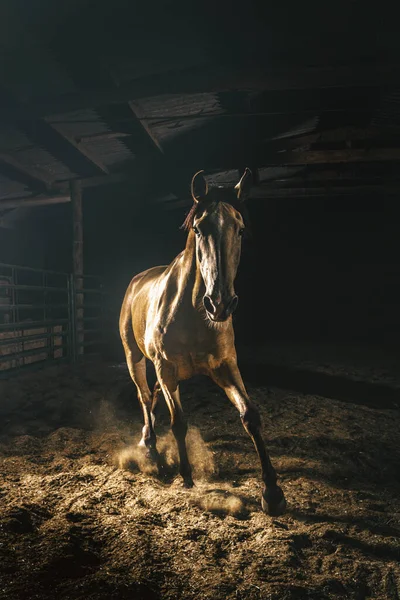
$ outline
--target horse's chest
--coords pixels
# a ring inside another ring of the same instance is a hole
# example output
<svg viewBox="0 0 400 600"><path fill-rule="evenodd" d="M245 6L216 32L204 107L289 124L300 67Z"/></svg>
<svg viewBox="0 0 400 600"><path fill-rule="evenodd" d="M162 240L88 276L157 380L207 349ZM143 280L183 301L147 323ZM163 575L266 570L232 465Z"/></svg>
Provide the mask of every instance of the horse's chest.
<svg viewBox="0 0 400 600"><path fill-rule="evenodd" d="M195 331L174 331L174 328L168 328L168 330L163 332L158 333L155 346L156 353L161 359L166 361L175 365L179 379L187 379L198 373L209 373L209 371L219 366L222 358L220 349L218 343L212 339L207 339L203 336L197 335Z"/></svg>
<svg viewBox="0 0 400 600"><path fill-rule="evenodd" d="M221 364L221 359L210 353L190 352L185 354L177 354L169 356L167 360L175 366L179 380L189 379L191 377L197 374L208 374Z"/></svg>

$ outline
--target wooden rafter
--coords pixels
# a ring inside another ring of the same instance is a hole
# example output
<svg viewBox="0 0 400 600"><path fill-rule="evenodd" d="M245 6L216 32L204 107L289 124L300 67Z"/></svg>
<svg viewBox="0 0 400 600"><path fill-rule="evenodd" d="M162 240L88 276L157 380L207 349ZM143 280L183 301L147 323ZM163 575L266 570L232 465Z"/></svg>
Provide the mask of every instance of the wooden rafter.
<svg viewBox="0 0 400 600"><path fill-rule="evenodd" d="M250 194L251 198L259 198L263 199L274 198L295 198L320 197L332 195L380 194L395 195L400 194L400 182L395 183L376 185L375 184L367 185L327 185L323 187L286 187L288 188L273 186L261 186L254 188Z"/></svg>
<svg viewBox="0 0 400 600"><path fill-rule="evenodd" d="M117 87L107 87L57 96L25 106L17 106L5 108L0 115L0 119L7 120L25 117L35 118L114 103L125 103L136 99L165 94L211 93L224 91L249 90L269 91L278 90L299 90L303 89L374 86L397 86L400 82L400 64L351 65L343 66L277 69L268 69L253 65L240 69L235 68L228 64L220 64L174 72L156 77L145 77Z"/></svg>
<svg viewBox="0 0 400 600"><path fill-rule="evenodd" d="M321 187L297 187L281 188L277 186L261 186L253 188L250 194L250 199L278 199L293 198L304 199L313 197L320 198L328 196L353 196L361 194L390 195L398 196L400 193L400 183L395 184L375 185L350 185L344 186L340 185L336 185ZM189 197L185 199L172 201L165 204L165 210L171 210L181 209L190 206L192 201Z"/></svg>
<svg viewBox="0 0 400 600"><path fill-rule="evenodd" d="M65 194L63 195L58 195L50 196L42 195L26 197L11 199L0 200L0 211L4 209L15 208L42 206L65 203L69 203L71 199L69 194Z"/></svg>
<svg viewBox="0 0 400 600"><path fill-rule="evenodd" d="M293 136L283 137L275 139L266 139L263 143L272 145L275 147L280 147L287 149L297 148L317 143L347 142L373 140L377 141L382 140L391 140L396 139L400 140L400 130L396 132L387 129L385 130L375 127L358 128L350 126L319 131L304 135L304 134Z"/></svg>
<svg viewBox="0 0 400 600"><path fill-rule="evenodd" d="M354 149L332 150L321 150L301 152L290 151L278 154L274 160L265 162L269 165L301 165L324 164L334 164L343 163L395 161L396 162L400 161L400 148L371 148L369 149Z"/></svg>
<svg viewBox="0 0 400 600"><path fill-rule="evenodd" d="M108 173L108 170L73 139L68 136L57 126L49 123L45 118L35 117L26 109L25 105L18 101L6 89L0 89L0 102L4 106L4 110L0 111L0 121L4 121L4 114L9 110L14 112L13 117L7 120L8 124L11 124L22 132L36 145L46 150L53 156L64 164L74 173L85 176L95 175Z"/></svg>
<svg viewBox="0 0 400 600"><path fill-rule="evenodd" d="M142 111L140 106L133 101L129 101L128 104L134 116L139 122L142 128L146 134L157 151L163 154L164 151L160 142L154 134L146 118L144 118Z"/></svg>
<svg viewBox="0 0 400 600"><path fill-rule="evenodd" d="M191 157L179 156L176 161L182 171L193 172L201 168L207 171L220 171L236 169L243 165L251 164L253 168L275 167L291 165L330 165L344 163L400 162L400 148L374 148L356 149L347 148L339 150L323 150L291 151L273 152L270 148L251 152L241 151L236 155L227 155L212 161L202 160L201 163Z"/></svg>
<svg viewBox="0 0 400 600"><path fill-rule="evenodd" d="M45 191L46 190L50 190L52 186L52 182L48 175L35 167L22 164L19 160L10 154L2 153L0 155L0 171L13 180L16 180L26 184L34 189Z"/></svg>
<svg viewBox="0 0 400 600"><path fill-rule="evenodd" d="M131 173L116 173L114 174L97 176L85 178L79 178L82 188L96 187L99 186L115 184L126 182L132 179L134 175ZM60 182L56 187L62 192L67 192L69 188L69 182Z"/></svg>
<svg viewBox="0 0 400 600"><path fill-rule="evenodd" d="M116 132L110 131L108 132L102 132L89 135L75 136L75 140L77 144L94 141L99 141L113 139L117 139L129 137L133 134L122 132Z"/></svg>
<svg viewBox="0 0 400 600"><path fill-rule="evenodd" d="M99 158L95 157L92 152L91 152L85 147L84 143L80 143L75 140L72 136L68 136L63 130L60 126L54 123L49 123L48 119L43 120L55 131L74 149L74 152L77 152L88 162L88 164L104 174L108 174L109 170L108 169ZM68 151L71 153L71 150Z"/></svg>

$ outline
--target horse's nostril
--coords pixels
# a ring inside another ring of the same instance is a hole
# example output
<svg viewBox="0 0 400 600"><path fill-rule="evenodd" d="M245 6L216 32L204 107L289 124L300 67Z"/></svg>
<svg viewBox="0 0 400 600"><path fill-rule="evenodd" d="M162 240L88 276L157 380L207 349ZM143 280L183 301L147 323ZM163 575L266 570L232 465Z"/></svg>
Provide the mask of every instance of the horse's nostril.
<svg viewBox="0 0 400 600"><path fill-rule="evenodd" d="M209 296L204 296L203 301L205 308L210 314L214 314L215 312L215 307L212 301Z"/></svg>
<svg viewBox="0 0 400 600"><path fill-rule="evenodd" d="M238 296L234 296L229 305L229 309L230 313L232 313L236 310L238 303Z"/></svg>

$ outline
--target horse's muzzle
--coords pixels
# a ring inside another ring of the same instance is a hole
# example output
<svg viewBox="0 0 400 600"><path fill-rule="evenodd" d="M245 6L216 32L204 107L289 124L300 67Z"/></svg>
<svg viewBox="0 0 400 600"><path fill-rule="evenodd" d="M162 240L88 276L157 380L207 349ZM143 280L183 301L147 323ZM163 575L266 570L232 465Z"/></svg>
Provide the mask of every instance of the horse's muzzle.
<svg viewBox="0 0 400 600"><path fill-rule="evenodd" d="M235 295L226 302L222 301L222 298L218 303L216 299L213 301L210 296L204 296L203 300L204 306L210 319L215 322L221 322L226 321L229 317L235 310L238 304L238 296Z"/></svg>

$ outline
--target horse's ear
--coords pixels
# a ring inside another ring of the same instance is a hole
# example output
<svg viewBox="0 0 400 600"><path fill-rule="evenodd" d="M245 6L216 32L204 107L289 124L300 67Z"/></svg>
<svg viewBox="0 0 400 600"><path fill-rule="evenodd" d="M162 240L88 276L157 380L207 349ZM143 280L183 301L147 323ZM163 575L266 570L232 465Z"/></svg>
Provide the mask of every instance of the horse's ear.
<svg viewBox="0 0 400 600"><path fill-rule="evenodd" d="M245 201L248 196L249 195L252 183L252 173L249 168L246 168L240 180L237 184L234 189L236 190L238 199L241 202Z"/></svg>
<svg viewBox="0 0 400 600"><path fill-rule="evenodd" d="M208 191L208 185L203 175L204 171L203 170L198 172L193 176L191 184L191 192L194 202L198 203L207 195Z"/></svg>

